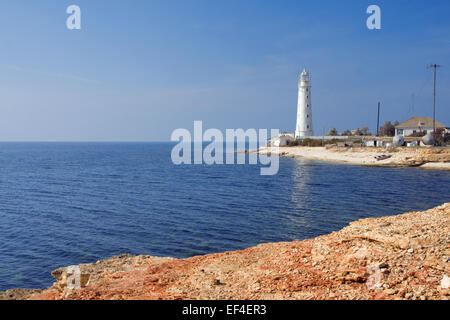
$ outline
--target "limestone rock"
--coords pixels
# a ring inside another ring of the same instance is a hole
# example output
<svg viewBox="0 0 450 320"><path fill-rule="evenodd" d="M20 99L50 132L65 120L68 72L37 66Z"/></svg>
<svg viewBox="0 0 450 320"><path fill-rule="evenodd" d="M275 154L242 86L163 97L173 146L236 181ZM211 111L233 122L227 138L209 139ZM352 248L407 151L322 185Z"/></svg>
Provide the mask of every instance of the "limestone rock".
<svg viewBox="0 0 450 320"><path fill-rule="evenodd" d="M411 212L396 216L365 219L354 222L340 231L308 240L282 243L263 244L240 251L212 254L184 259L159 258L148 256L136 256L123 255L94 263L79 265L80 275L90 275L81 281L81 289L65 290L70 275L64 267L54 272L56 282L54 286L30 297L34 299L232 299L238 300L257 299L418 299L426 300L448 299L450 295L449 285L450 203L441 206L422 212Z"/></svg>

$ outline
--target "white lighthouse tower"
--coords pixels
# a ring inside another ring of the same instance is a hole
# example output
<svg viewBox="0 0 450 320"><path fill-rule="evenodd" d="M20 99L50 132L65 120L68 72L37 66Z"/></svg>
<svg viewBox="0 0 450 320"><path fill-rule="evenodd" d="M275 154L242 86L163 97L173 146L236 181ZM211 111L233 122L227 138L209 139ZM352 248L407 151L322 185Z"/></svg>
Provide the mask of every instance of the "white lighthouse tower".
<svg viewBox="0 0 450 320"><path fill-rule="evenodd" d="M310 76L305 68L299 78L298 108L297 115L297 121L295 135L295 139L301 139L312 136L314 135L313 131L312 122L312 114L311 95L311 91Z"/></svg>

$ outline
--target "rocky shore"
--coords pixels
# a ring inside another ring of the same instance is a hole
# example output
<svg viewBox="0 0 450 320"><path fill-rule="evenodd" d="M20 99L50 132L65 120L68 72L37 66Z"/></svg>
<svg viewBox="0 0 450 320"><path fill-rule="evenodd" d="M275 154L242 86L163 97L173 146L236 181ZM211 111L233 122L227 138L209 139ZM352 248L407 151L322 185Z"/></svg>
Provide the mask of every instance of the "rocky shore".
<svg viewBox="0 0 450 320"><path fill-rule="evenodd" d="M56 280L53 286L43 291L11 290L0 295L4 299L244 299L405 299L420 300L437 299L448 300L450 296L450 203L422 212L412 212L394 216L359 220L339 231L309 240L280 243L263 244L240 251L220 253L181 259L123 255L89 264L79 265L81 289L67 289L67 283L70 276L69 268L61 268L51 272Z"/></svg>
<svg viewBox="0 0 450 320"><path fill-rule="evenodd" d="M412 148L400 147L387 149L383 148L343 147L337 147L333 146L327 147L308 147L297 146L293 147L278 147L280 148L265 147L255 151L262 154L273 153L277 153L281 156L295 158L343 163L356 165L390 167L412 167L443 170L450 170L450 148ZM378 161L374 158L380 155L389 155L390 157L384 160Z"/></svg>

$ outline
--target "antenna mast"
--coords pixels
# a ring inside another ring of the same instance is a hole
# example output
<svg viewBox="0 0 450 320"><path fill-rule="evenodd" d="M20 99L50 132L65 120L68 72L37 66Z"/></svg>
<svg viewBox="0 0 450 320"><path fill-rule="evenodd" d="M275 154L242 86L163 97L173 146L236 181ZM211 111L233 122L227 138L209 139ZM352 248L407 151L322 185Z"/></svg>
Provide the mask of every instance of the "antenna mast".
<svg viewBox="0 0 450 320"><path fill-rule="evenodd" d="M434 84L433 103L433 135L435 132L435 124L436 118L435 120L436 110L436 84L437 72L437 68L439 68L442 66L435 64L431 64L427 67L430 68L434 68Z"/></svg>
<svg viewBox="0 0 450 320"><path fill-rule="evenodd" d="M379 128L380 112L380 102L378 102L378 110L377 125L377 138L379 135Z"/></svg>

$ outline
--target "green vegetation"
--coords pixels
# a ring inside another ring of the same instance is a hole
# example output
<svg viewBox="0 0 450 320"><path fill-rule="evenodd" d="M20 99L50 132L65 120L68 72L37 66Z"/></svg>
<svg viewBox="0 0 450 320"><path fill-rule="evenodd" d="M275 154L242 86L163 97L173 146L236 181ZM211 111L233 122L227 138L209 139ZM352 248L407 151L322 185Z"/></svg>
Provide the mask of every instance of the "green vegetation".
<svg viewBox="0 0 450 320"><path fill-rule="evenodd" d="M347 129L348 130L343 131L341 134L341 136L352 136L352 132L351 131Z"/></svg>
<svg viewBox="0 0 450 320"><path fill-rule="evenodd" d="M339 133L336 129L337 128L331 128L327 134L327 136L339 136L337 135L346 136L368 136L372 135L368 127L364 127L361 129L359 128L355 129L353 133L349 130L348 129L344 131L340 134Z"/></svg>
<svg viewBox="0 0 450 320"><path fill-rule="evenodd" d="M408 137L424 137L426 135L425 132L421 131L422 132L415 132L407 136Z"/></svg>
<svg viewBox="0 0 450 320"><path fill-rule="evenodd" d="M399 124L398 120L397 122L396 120L393 125L391 122L392 121L386 121L384 125L381 128L379 134L379 136L388 136L392 137L395 136L395 126Z"/></svg>
<svg viewBox="0 0 450 320"><path fill-rule="evenodd" d="M338 130L337 132L336 128L331 128L327 134L327 136L337 136L338 134Z"/></svg>
<svg viewBox="0 0 450 320"><path fill-rule="evenodd" d="M340 142L345 143L345 140L340 139L324 140L320 140L305 138L307 139L299 140L299 139L292 141L288 141L287 144L288 147L300 146L315 147L319 147L327 145L331 145L336 144Z"/></svg>
<svg viewBox="0 0 450 320"><path fill-rule="evenodd" d="M436 141L436 144L439 146L445 146L450 144L450 133L445 133L444 129L442 128L437 128L433 135Z"/></svg>

